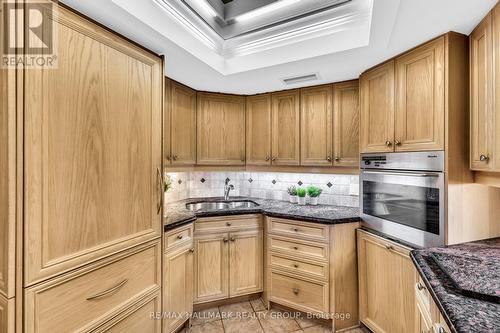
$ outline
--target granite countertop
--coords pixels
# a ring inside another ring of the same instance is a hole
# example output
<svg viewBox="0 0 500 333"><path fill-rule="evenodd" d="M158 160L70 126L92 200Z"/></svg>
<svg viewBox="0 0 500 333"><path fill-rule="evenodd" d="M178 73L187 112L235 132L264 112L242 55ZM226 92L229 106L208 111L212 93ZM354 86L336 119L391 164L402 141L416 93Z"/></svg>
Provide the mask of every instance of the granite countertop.
<svg viewBox="0 0 500 333"><path fill-rule="evenodd" d="M236 201L247 200L255 202L258 206L250 208L236 208L193 212L186 209L186 204L191 202L212 201L223 201L222 198L196 198L183 200L171 203L167 205L164 218L164 229L169 230L192 221L199 217L250 214L263 214L267 216L278 217L327 224L332 224L356 222L360 221L359 214L359 208L355 207L325 205L309 206L311 205L301 206L284 201L266 199L243 197L231 197L229 201Z"/></svg>
<svg viewBox="0 0 500 333"><path fill-rule="evenodd" d="M500 294L499 286L500 282L500 238L492 239L441 247L413 250L411 256L422 278L451 330L458 333L463 332L500 332L500 305L497 298Z"/></svg>

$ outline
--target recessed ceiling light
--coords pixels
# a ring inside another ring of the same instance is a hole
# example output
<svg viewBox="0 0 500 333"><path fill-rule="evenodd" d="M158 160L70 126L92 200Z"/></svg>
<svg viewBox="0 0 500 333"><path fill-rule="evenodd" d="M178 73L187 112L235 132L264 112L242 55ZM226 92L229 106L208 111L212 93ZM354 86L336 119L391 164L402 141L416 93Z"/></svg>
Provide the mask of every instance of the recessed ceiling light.
<svg viewBox="0 0 500 333"><path fill-rule="evenodd" d="M284 7L298 2L302 0L279 0L277 1L272 3L268 5L264 6L243 14L235 17L234 19L237 21L243 21L250 20L257 17Z"/></svg>
<svg viewBox="0 0 500 333"><path fill-rule="evenodd" d="M201 8L209 15L214 18L218 16L218 15L214 8L205 0L201 0L198 2Z"/></svg>

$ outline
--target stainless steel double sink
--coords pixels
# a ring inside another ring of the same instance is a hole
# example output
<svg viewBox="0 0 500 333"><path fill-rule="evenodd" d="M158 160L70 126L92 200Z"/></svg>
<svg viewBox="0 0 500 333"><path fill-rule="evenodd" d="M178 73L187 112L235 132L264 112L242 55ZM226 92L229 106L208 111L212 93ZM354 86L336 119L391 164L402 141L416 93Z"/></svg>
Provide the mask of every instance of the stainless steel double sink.
<svg viewBox="0 0 500 333"><path fill-rule="evenodd" d="M202 211L219 210L225 209L246 208L251 208L259 206L258 204L252 201L246 200L240 201L212 201L198 202L190 203L186 204L186 208L191 211L197 211L204 210Z"/></svg>

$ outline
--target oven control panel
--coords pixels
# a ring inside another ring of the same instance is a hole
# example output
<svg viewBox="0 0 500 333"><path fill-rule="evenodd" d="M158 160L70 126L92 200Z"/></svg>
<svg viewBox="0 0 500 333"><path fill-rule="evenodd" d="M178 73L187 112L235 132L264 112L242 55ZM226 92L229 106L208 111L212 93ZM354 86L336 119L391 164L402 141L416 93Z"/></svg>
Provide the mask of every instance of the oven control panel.
<svg viewBox="0 0 500 333"><path fill-rule="evenodd" d="M362 154L361 156L360 165L361 169L377 169L398 170L403 171L407 170L412 171L431 171L444 172L444 151L429 151L425 152L377 153Z"/></svg>

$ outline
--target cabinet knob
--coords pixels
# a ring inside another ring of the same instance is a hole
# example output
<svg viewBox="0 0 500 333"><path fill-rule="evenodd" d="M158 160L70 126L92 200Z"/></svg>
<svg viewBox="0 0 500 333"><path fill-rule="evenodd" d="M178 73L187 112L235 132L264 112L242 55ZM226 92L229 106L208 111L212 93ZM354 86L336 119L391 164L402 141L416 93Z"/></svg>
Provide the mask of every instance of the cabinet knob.
<svg viewBox="0 0 500 333"><path fill-rule="evenodd" d="M293 267L297 269L298 267L299 269L299 265L297 264L293 264Z"/></svg>
<svg viewBox="0 0 500 333"><path fill-rule="evenodd" d="M339 160L340 162L340 157L337 156L333 159L338 162Z"/></svg>
<svg viewBox="0 0 500 333"><path fill-rule="evenodd" d="M293 248L294 250L298 250L298 247L294 246Z"/></svg>
<svg viewBox="0 0 500 333"><path fill-rule="evenodd" d="M223 239L224 244L225 243L229 242L228 241L228 240L225 236Z"/></svg>
<svg viewBox="0 0 500 333"><path fill-rule="evenodd" d="M331 162L332 160L331 156L328 156L327 159L327 161Z"/></svg>
<svg viewBox="0 0 500 333"><path fill-rule="evenodd" d="M402 143L400 140L395 140L395 145L400 146Z"/></svg>
<svg viewBox="0 0 500 333"><path fill-rule="evenodd" d="M426 288L419 282L416 284L417 289L420 291Z"/></svg>
<svg viewBox="0 0 500 333"><path fill-rule="evenodd" d="M190 253L194 253L195 249L193 248L192 247L189 251Z"/></svg>
<svg viewBox="0 0 500 333"><path fill-rule="evenodd" d="M299 232L300 230L297 228L293 228L294 233L295 232Z"/></svg>
<svg viewBox="0 0 500 333"><path fill-rule="evenodd" d="M479 158L480 160L480 161L484 162L488 162L489 160L489 156L482 154L482 156L481 154Z"/></svg>
<svg viewBox="0 0 500 333"><path fill-rule="evenodd" d="M438 331L438 333L446 333L446 330L441 326L439 326Z"/></svg>
<svg viewBox="0 0 500 333"><path fill-rule="evenodd" d="M389 147L392 146L392 142L388 140L385 142L385 145Z"/></svg>
<svg viewBox="0 0 500 333"><path fill-rule="evenodd" d="M165 158L169 161L171 161L172 158L171 155L169 155Z"/></svg>
<svg viewBox="0 0 500 333"><path fill-rule="evenodd" d="M174 154L173 156L173 160L176 161L178 159L178 155Z"/></svg>
<svg viewBox="0 0 500 333"><path fill-rule="evenodd" d="M272 158L272 161L276 161L276 157L274 155Z"/></svg>
<svg viewBox="0 0 500 333"><path fill-rule="evenodd" d="M236 241L235 240L235 237L231 237L230 240L232 242Z"/></svg>
<svg viewBox="0 0 500 333"><path fill-rule="evenodd" d="M265 161L269 161L271 159L270 156L266 156L265 159Z"/></svg>
<svg viewBox="0 0 500 333"><path fill-rule="evenodd" d="M386 249L391 250L392 250L395 248L391 245L387 244L385 245Z"/></svg>
<svg viewBox="0 0 500 333"><path fill-rule="evenodd" d="M226 226L230 227L232 224L233 223L228 222L227 221Z"/></svg>
<svg viewBox="0 0 500 333"><path fill-rule="evenodd" d="M299 293L299 289L297 288L293 288L293 290L292 290L295 295L298 295Z"/></svg>
<svg viewBox="0 0 500 333"><path fill-rule="evenodd" d="M178 234L177 239L181 240L183 237L183 235L179 235Z"/></svg>

